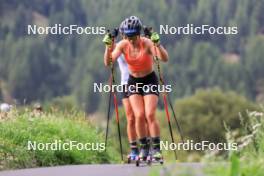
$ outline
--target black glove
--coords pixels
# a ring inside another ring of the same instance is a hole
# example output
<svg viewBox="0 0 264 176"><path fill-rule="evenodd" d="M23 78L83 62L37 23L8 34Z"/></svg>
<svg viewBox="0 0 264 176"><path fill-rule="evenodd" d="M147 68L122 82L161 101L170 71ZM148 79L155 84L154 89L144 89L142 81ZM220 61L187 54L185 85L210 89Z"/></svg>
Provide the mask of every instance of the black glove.
<svg viewBox="0 0 264 176"><path fill-rule="evenodd" d="M119 30L118 28L114 28L111 32L109 30L109 33L112 38L116 38L118 36Z"/></svg>
<svg viewBox="0 0 264 176"><path fill-rule="evenodd" d="M144 36L148 38L150 38L152 33L152 27L143 26L145 27L143 27Z"/></svg>

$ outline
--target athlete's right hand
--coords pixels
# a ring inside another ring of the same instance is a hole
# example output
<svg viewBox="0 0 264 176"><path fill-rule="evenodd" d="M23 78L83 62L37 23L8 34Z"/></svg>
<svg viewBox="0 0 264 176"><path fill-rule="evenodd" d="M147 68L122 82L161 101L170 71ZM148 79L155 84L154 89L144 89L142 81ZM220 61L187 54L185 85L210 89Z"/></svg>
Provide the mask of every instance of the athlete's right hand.
<svg viewBox="0 0 264 176"><path fill-rule="evenodd" d="M150 38L152 33L152 27L143 26L143 30L144 34L145 37Z"/></svg>
<svg viewBox="0 0 264 176"><path fill-rule="evenodd" d="M104 45L111 46L113 43L113 37L112 39L111 34L107 33L104 37L102 41L106 44Z"/></svg>

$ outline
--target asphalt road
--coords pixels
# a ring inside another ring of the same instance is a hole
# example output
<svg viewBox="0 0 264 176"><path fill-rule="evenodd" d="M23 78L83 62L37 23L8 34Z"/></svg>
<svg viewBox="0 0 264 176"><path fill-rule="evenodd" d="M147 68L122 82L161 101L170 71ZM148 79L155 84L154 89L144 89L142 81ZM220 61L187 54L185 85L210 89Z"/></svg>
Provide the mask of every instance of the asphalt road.
<svg viewBox="0 0 264 176"><path fill-rule="evenodd" d="M4 171L0 172L0 176L148 176L151 169L158 169L159 175L163 176L167 175L165 173L175 169L175 167L184 167L188 169L194 170L194 176L203 176L201 169L202 165L199 163L180 163L178 164L169 165L164 167L159 167L158 165L154 165L150 167L148 166L143 166L137 167L133 164L127 165L129 164L112 164L88 165L73 165L53 167L34 168L30 169L25 169L10 171Z"/></svg>

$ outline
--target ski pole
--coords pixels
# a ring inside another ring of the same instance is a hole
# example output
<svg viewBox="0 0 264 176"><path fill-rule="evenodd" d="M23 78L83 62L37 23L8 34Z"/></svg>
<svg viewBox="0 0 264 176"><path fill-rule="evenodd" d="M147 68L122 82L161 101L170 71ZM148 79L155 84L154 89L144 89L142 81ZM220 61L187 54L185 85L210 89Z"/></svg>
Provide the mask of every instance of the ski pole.
<svg viewBox="0 0 264 176"><path fill-rule="evenodd" d="M176 123L178 131L180 135L182 143L184 143L184 141L183 134L178 121L176 117L176 114L171 101L169 94L167 94L169 104L173 114L174 119Z"/></svg>
<svg viewBox="0 0 264 176"><path fill-rule="evenodd" d="M170 119L170 115L168 109L167 99L165 94L164 92L163 97L164 104L167 120L168 124L171 138L172 142L172 143L176 143L174 142L174 138L173 136L171 124ZM155 58L158 63L158 69L160 81L161 86L162 85L164 85L164 83L160 73L161 73L160 70L160 66L158 60L157 52L156 48L156 44L154 44L155 56ZM177 161L177 154L175 149L174 152L175 158Z"/></svg>
<svg viewBox="0 0 264 176"><path fill-rule="evenodd" d="M111 107L112 92L111 90L109 93L108 105L107 116L107 125L106 129L105 142L105 151L106 151L108 139L109 124L110 119ZM110 85L111 88L112 86L112 74L109 79Z"/></svg>
<svg viewBox="0 0 264 176"><path fill-rule="evenodd" d="M169 95L167 92L166 96L167 94L168 101L173 114L174 119L179 133L181 138L182 144L184 141L183 134L177 119L175 111L171 102L171 100ZM156 62L157 64L158 70L160 81L162 85L165 85L165 82L163 78L161 73L160 64L158 58L156 58ZM155 49L156 51L156 46Z"/></svg>
<svg viewBox="0 0 264 176"><path fill-rule="evenodd" d="M110 58L110 67L111 71L110 82L111 90L110 88L109 101L107 116L107 121L106 136L105 141L106 141L105 145L107 145L108 132L110 116L111 105L110 107L111 101L111 97L113 93L114 108L115 106L116 118L117 127L119 139L120 150L121 158L122 162L123 160L123 155L122 144L120 128L119 117L118 107L117 98L115 91L115 89L112 89L112 85L115 84L114 69L112 58ZM112 37L112 42L114 45L114 39L118 34L118 30L116 29L110 34ZM112 51L113 45L110 50L110 54ZM109 29L108 32L109 34Z"/></svg>
<svg viewBox="0 0 264 176"><path fill-rule="evenodd" d="M123 162L123 154L122 145L121 134L120 130L119 115L118 108L117 97L115 91L115 89L113 89L113 96L114 104L116 115L116 120L118 132L119 141L120 149L121 159ZM112 63L111 63L112 79L112 83L115 84L114 72L114 68Z"/></svg>
<svg viewBox="0 0 264 176"><path fill-rule="evenodd" d="M175 111L172 104L170 97L168 93L166 93L168 99L169 105L172 111L175 122L179 133L181 138L182 143L184 143L184 141L183 134L178 121L176 115ZM161 73L160 65L159 60L157 56L156 46L154 46L155 48L155 56L156 54L155 58L157 65L159 77L160 81L162 85L165 85L165 82Z"/></svg>
<svg viewBox="0 0 264 176"><path fill-rule="evenodd" d="M111 71L109 79L110 89L111 87L109 94L108 104L107 115L107 123L105 137L105 150L103 151L106 151L107 147L108 139L109 123L110 119L111 107L112 91L113 77L112 79L113 74L112 67L112 58L111 60L111 68L110 66ZM112 51L112 46L111 49L109 49L110 54ZM109 29L107 32L110 33ZM113 41L114 43L114 40Z"/></svg>

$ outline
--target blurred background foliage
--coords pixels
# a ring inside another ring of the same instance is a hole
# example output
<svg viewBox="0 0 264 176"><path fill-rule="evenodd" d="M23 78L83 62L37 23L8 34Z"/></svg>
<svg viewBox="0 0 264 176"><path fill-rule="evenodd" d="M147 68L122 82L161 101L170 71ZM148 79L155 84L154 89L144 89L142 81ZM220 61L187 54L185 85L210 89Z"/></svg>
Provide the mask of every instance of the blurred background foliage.
<svg viewBox="0 0 264 176"><path fill-rule="evenodd" d="M49 101L54 98L69 95L73 96L74 103L77 103L89 113L93 113L106 107L103 96L98 93L93 93L93 82L100 82L107 83L109 73L103 64L103 58L104 46L101 42L102 36L98 35L27 35L27 25L32 24L43 26L58 24L66 25L75 24L82 26L104 26L111 28L118 26L122 19L130 15L136 15L140 17L145 25L152 26L158 32L160 24L174 26L183 26L189 23L197 25L208 24L214 26L238 26L239 33L235 35L161 35L162 42L169 51L170 59L169 63L163 65L164 74L167 82L175 86L175 91L172 95L174 99L192 95L197 88L219 87L223 90L232 90L254 101L263 101L264 49L264 18L261 11L264 7L264 0L244 0L240 1L218 0L190 0L186 1L180 0L139 1L117 0L109 1L59 0L55 2L50 0L41 1L23 0L19 1L13 0L2 0L0 4L0 76L2 93L1 97L11 97L19 103L35 101Z"/></svg>

